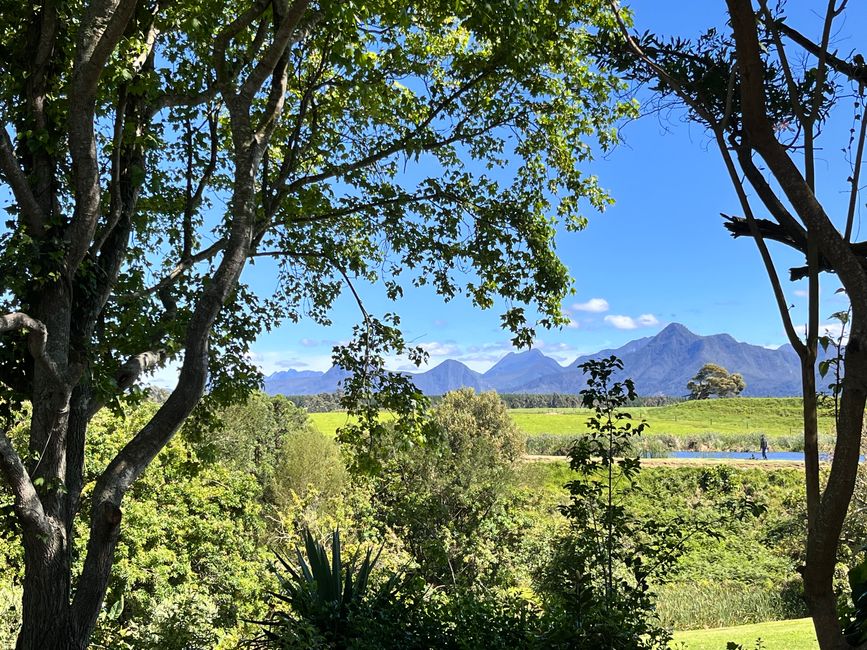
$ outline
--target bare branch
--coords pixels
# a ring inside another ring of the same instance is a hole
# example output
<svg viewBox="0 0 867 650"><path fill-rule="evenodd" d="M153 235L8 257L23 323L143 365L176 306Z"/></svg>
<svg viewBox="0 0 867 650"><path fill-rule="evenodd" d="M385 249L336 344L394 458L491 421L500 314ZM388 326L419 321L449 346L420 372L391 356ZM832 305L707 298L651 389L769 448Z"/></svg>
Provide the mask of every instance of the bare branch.
<svg viewBox="0 0 867 650"><path fill-rule="evenodd" d="M789 236L801 246L801 250L806 254L807 230L791 214L777 196L757 167L752 159L751 151L745 147L738 147L736 152L739 164L751 186L755 189L759 197L771 214L784 229L788 232Z"/></svg>
<svg viewBox="0 0 867 650"><path fill-rule="evenodd" d="M827 69L826 63L827 49L830 37L831 28L835 14L834 9L835 0L829 0L823 27L822 39L818 58L816 84L809 112L803 116L802 123L804 138L805 179L810 189L815 192L815 154L814 145L815 135L813 127L817 119L822 100Z"/></svg>
<svg viewBox="0 0 867 650"><path fill-rule="evenodd" d="M865 137L867 137L867 116L865 116L865 107L862 96L859 108L860 114L860 128L856 153L851 180L850 198L847 212L847 216L844 237L847 242L851 241L851 237L854 224L854 219L859 191L859 182L861 171L865 141Z"/></svg>
<svg viewBox="0 0 867 650"><path fill-rule="evenodd" d="M149 112L151 117L160 111L169 108L183 107L190 108L210 103L218 96L219 92L217 87L213 85L197 93L187 94L164 94L149 105Z"/></svg>
<svg viewBox="0 0 867 650"><path fill-rule="evenodd" d="M824 53L825 63L837 72L860 84L867 84L867 66L863 62L859 63L845 61L827 50ZM811 54L818 57L823 52L819 46L780 19L776 24L780 31Z"/></svg>

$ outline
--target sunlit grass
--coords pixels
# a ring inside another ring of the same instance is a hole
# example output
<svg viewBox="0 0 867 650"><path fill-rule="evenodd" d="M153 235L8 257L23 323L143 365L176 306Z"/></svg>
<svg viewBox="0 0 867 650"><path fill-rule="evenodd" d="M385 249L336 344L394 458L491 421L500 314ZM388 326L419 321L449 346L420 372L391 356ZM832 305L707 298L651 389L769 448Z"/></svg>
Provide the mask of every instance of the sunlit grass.
<svg viewBox="0 0 867 650"><path fill-rule="evenodd" d="M819 648L811 618L769 622L735 627L675 632L675 641L671 648L675 650L724 650L729 640L741 644L746 650L754 650L757 639L761 639L765 650L815 650Z"/></svg>
<svg viewBox="0 0 867 650"><path fill-rule="evenodd" d="M689 401L661 407L636 407L627 409L636 421L646 420L653 435L671 434L676 435L705 433L734 434L761 432L773 436L790 436L802 434L802 407L800 398L732 398L724 399ZM584 409L514 409L509 412L521 430L529 434L550 433L554 434L581 433L585 431L589 412ZM819 427L821 433L833 434L833 419L829 413L820 418Z"/></svg>
<svg viewBox="0 0 867 650"><path fill-rule="evenodd" d="M759 436L763 433L768 437L772 451L800 451L803 443L801 402L800 398L732 398L726 399L692 401L661 407L636 407L629 410L636 422L643 420L649 425L644 438L668 449L695 449L744 451L757 449ZM539 440L528 445L531 453L555 453L548 450L555 447L568 437L585 433L589 411L582 409L511 409L509 413L520 429L532 438L547 436L550 440ZM324 433L332 434L349 420L345 412L311 413L312 422ZM833 439L833 420L829 413L820 418L820 444L829 448Z"/></svg>

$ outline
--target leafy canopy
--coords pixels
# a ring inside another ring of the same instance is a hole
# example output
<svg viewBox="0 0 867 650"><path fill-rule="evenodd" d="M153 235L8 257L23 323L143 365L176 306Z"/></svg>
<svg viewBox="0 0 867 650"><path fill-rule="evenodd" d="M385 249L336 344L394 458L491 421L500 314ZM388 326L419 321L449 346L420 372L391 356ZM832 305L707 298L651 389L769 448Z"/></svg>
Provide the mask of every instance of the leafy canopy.
<svg viewBox="0 0 867 650"><path fill-rule="evenodd" d="M740 373L729 373L724 367L711 363L706 363L687 384L687 388L690 392L690 399L707 399L714 395L721 397L733 397L741 393L747 385Z"/></svg>
<svg viewBox="0 0 867 650"><path fill-rule="evenodd" d="M608 101L615 79L590 63L583 24L606 24L601 3L472 3L324 2L309 7L298 43L288 50L288 88L257 175L254 203L259 216L250 261L274 274L275 282L262 291L245 275L217 322L209 356L214 395L228 383L252 385L256 377L246 349L261 330L305 317L328 325L330 308L347 282L381 283L389 298L398 298L407 286L430 285L447 300L463 293L481 309L504 303L503 323L525 344L533 334L524 305L534 305L544 326L561 324L560 303L570 283L567 271L552 250L556 219L577 230L585 224L579 202L601 209L611 201L594 178L578 169L591 156L590 136L606 147L614 141L613 120L632 108ZM210 280L234 221L231 209L224 207L237 183L230 119L223 99L213 91L220 73L231 74L228 84L239 84L254 65L262 35L251 25L234 36L223 53L215 49L214 37L247 8L247 2L169 2L153 17L141 15L111 59L98 95L97 136L108 183L115 141L115 117L130 94L139 98L147 117L132 124L141 153L129 180L139 197L119 277L88 347L98 388L108 392L121 361L158 343L172 355L180 353L192 308ZM46 282L56 278L63 251L62 226L75 199L71 176L57 175L57 235L38 240L19 221L8 222L0 251L2 307L27 311ZM55 74L46 81L55 89L48 123L37 128L21 100L27 80L10 73L0 83L0 100L21 151L47 151L61 161L68 155L66 65L81 18L78 3L64 3ZM1 42L10 71L22 67L28 55L26 11L6 25ZM403 351L396 315L387 315L379 328L365 316L365 350L378 351L373 339ZM99 286L100 263L88 256L75 277L78 291ZM137 70L137 57L148 48L149 27L157 32L150 63ZM253 118L264 115L268 107L265 91L253 101ZM3 347L4 365L17 366L21 349ZM99 230L108 233L113 216L106 211ZM201 179L200 204L188 199Z"/></svg>

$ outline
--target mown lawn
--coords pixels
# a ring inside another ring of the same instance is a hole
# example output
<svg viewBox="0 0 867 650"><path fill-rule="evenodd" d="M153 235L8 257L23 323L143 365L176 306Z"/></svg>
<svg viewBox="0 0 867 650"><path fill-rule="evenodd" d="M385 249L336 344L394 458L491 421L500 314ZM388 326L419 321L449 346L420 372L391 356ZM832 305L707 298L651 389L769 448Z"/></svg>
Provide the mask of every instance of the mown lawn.
<svg viewBox="0 0 867 650"><path fill-rule="evenodd" d="M725 650L727 643L733 641L742 644L745 650L753 650L756 646L756 640L761 638L764 650L817 650L818 646L811 618L769 622L735 627L675 632L672 650Z"/></svg>

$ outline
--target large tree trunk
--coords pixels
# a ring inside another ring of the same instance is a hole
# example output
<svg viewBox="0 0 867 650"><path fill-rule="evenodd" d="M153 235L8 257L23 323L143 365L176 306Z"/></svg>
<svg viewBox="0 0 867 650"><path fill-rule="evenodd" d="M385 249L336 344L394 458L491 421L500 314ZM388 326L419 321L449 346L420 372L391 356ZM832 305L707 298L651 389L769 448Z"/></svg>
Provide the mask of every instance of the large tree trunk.
<svg viewBox="0 0 867 650"><path fill-rule="evenodd" d="M137 0L110 0L90 3L80 22L70 85L67 133L74 209L66 227L50 235L63 240L65 256L56 269L59 280L48 286L35 287L24 303L33 310L33 317L20 311L0 317L0 331L27 330L34 366L21 393L29 396L33 408L30 431L30 459L27 468L8 437L0 433L0 468L14 492L16 511L24 529L25 567L22 626L17 643L18 650L83 650L88 645L108 587L122 518L121 504L126 493L185 420L203 395L207 379L210 334L219 313L237 284L257 234L256 179L262 157L282 109L287 85L287 52L309 2L295 0L276 25L273 41L238 93L228 65L217 66L218 83L231 117L234 174L230 226L217 268L194 303L183 346L184 356L178 386L149 422L130 439L99 477L93 490L90 529L81 575L72 585L73 525L80 506L86 433L90 419L105 399L91 384L91 338L124 262L141 182L136 176L146 167L141 136L151 116L147 93L119 92L115 143L118 158L112 158L109 209L101 204L103 192L94 125L100 75L128 26L134 34L151 30L157 6L142 6L138 22L131 21ZM17 177L16 197L25 204L31 234L42 234L58 201L35 201L26 178L13 160L4 169ZM227 45L240 30L263 18L272 3L256 3L217 37L216 58L225 61ZM162 354L149 349L126 361L115 388L122 393ZM252 110L254 98L268 80L270 84L264 115ZM187 208L191 215L200 199L190 196ZM136 73L152 64L145 58ZM136 134L128 143L124 133ZM161 334L154 343L158 351Z"/></svg>
<svg viewBox="0 0 867 650"><path fill-rule="evenodd" d="M69 534L73 516L69 511L66 493L66 447L69 419L71 388L66 382L71 300L65 281L41 289L36 313L48 332L45 353L53 363L55 372L37 362L33 370L32 413L30 428L30 471L40 496L45 516L43 529L24 526L23 540L25 572L23 581L22 626L16 646L19 650L85 648L77 637L70 606L71 570L71 550Z"/></svg>
<svg viewBox="0 0 867 650"><path fill-rule="evenodd" d="M851 648L841 635L833 584L833 578L841 532L854 488L860 456L864 412L867 399L867 350L863 348L864 334L860 319L853 317L849 343L846 348L845 369L837 428L837 437L831 471L821 500L820 515L815 530L810 530L807 543L807 559L805 573L805 593L822 650ZM853 302L864 302L864 297L853 297Z"/></svg>
<svg viewBox="0 0 867 650"><path fill-rule="evenodd" d="M48 539L42 539L39 533L27 532L24 536L25 566L22 627L17 642L17 649L22 650L34 648L61 649L79 647L70 644L73 636L68 599L69 595L70 574L64 531L57 529L55 535Z"/></svg>

